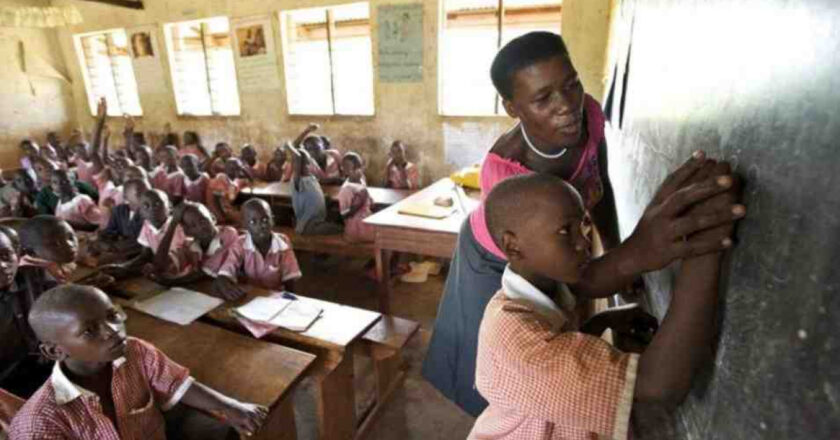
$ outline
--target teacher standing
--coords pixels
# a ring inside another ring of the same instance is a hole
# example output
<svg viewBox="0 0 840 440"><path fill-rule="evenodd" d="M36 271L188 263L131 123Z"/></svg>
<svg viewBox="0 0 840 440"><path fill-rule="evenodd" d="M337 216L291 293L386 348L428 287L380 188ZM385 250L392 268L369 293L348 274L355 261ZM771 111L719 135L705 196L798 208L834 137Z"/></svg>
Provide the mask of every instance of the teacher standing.
<svg viewBox="0 0 840 440"><path fill-rule="evenodd" d="M491 66L491 78L508 115L519 120L518 124L497 140L483 161L480 181L483 199L497 183L509 177L536 172L556 175L571 183L581 195L605 249L616 248L589 264L582 282L570 287L577 298L585 300L613 295L642 273L664 267L674 260L688 255L722 250L722 237L690 236L703 228L686 215L678 216L659 208L667 196L676 196L696 189L675 187L686 179L680 178L703 166L704 158L700 153L667 179L630 237L619 245L616 210L613 194L607 171L607 150L604 135L604 116L597 101L585 93L561 36L548 32L533 32L512 40L498 52ZM437 389L471 415L476 416L488 405L475 388L476 353L479 327L488 301L501 288L501 278L507 262L487 231L483 202L462 225L422 373ZM689 227L683 240L672 242L662 233L679 225Z"/></svg>

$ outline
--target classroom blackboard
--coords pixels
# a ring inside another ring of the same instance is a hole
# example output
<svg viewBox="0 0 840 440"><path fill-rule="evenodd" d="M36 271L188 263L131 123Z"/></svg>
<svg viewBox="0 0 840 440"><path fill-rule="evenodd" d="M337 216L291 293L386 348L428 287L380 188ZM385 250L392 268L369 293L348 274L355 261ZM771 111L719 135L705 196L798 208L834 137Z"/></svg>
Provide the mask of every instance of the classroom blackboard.
<svg viewBox="0 0 840 440"><path fill-rule="evenodd" d="M622 233L629 233L661 179L698 148L705 149L711 156L728 159L747 182L744 197L750 216L738 226L738 248L729 256L722 286L719 339L713 364L703 371L686 403L659 430L646 432L642 438L695 439L839 439L840 435L840 270L840 189L840 2L833 0L776 0L687 2L676 0L627 0L618 11L625 45L610 71L616 72L609 139L610 171L616 191ZM650 306L661 318L668 305L674 268L646 276Z"/></svg>

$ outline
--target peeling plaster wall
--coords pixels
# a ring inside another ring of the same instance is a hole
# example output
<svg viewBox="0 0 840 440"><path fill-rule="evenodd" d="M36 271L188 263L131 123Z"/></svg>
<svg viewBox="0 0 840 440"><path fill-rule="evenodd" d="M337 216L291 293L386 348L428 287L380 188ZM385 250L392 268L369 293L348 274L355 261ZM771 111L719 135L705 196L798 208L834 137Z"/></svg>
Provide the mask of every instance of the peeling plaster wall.
<svg viewBox="0 0 840 440"><path fill-rule="evenodd" d="M496 137L513 125L514 121L506 117L443 117L438 114L438 56L439 4L437 0L424 0L424 75L422 83L381 83L376 76L378 60L377 6L385 4L413 3L409 1L371 0L371 13L374 71L375 117L317 117L288 115L280 31L277 12L284 10L341 4L337 1L307 0L282 0L274 2L251 0L169 0L144 0L145 10L138 11L87 2L55 0L53 4L74 4L86 19L82 24L60 32L60 43L73 78L76 116L87 127L92 121L80 69L72 40L72 34L122 27L157 24L159 46L163 47L163 23L223 15L232 18L260 15L272 15L281 87L276 92L240 93L241 116L228 118L177 117L166 55L161 57L167 82L166 93L155 95L140 94L144 115L138 122L138 129L145 131L160 131L165 123L170 122L178 133L190 129L198 131L207 147L224 140L237 147L246 141L256 143L263 157L268 157L273 146L296 136L310 121L321 124L323 130L342 151L354 150L369 160L367 173L371 183L381 182L388 147L393 140L401 139L409 145L409 156L422 166L424 183L443 176L458 167L446 161L446 148L455 149L448 156L457 156L459 163L478 162ZM598 14L582 14L579 18L603 23L603 34L607 35L607 22ZM605 56L606 39L596 58ZM587 66L579 67L587 76L592 69ZM573 41L576 37L570 33L565 37ZM591 57L585 57L583 63L591 63ZM569 26L580 31L587 27ZM603 91L594 90L599 99ZM584 84L597 83L585 79ZM565 3L584 3L579 0ZM569 25L564 17L563 26Z"/></svg>
<svg viewBox="0 0 840 440"><path fill-rule="evenodd" d="M70 84L66 79L67 72L55 29L0 27L0 168L6 169L18 167L19 151L17 146L22 138L31 137L42 143L48 131L66 131L74 119L73 94ZM16 0L0 0L0 7L49 6L49 0L22 1Z"/></svg>

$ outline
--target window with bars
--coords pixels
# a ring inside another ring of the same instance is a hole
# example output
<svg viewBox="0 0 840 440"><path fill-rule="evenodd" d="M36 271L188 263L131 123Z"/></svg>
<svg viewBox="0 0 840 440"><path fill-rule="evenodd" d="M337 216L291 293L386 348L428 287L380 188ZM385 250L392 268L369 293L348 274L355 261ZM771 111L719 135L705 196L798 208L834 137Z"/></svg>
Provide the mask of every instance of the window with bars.
<svg viewBox="0 0 840 440"><path fill-rule="evenodd" d="M454 116L491 116L504 114L504 110L490 78L490 66L497 51L512 39L532 31L548 31L560 33L562 0L444 0L445 15L440 45L439 90L440 114Z"/></svg>
<svg viewBox="0 0 840 440"><path fill-rule="evenodd" d="M88 99L89 107L92 115L96 115L97 101L104 96L108 104L108 116L119 116L125 114L136 116L142 115L142 110L130 55L127 36L123 29L87 34L74 35L74 40L82 69L83 77Z"/></svg>
<svg viewBox="0 0 840 440"><path fill-rule="evenodd" d="M174 23L163 25L178 115L197 116L233 116L241 114L233 51L231 45L229 20L224 16L205 19Z"/></svg>
<svg viewBox="0 0 840 440"><path fill-rule="evenodd" d="M284 53L284 66L289 113L301 115L374 115L372 52L368 2L363 2L323 8L314 8L280 12L280 16Z"/></svg>

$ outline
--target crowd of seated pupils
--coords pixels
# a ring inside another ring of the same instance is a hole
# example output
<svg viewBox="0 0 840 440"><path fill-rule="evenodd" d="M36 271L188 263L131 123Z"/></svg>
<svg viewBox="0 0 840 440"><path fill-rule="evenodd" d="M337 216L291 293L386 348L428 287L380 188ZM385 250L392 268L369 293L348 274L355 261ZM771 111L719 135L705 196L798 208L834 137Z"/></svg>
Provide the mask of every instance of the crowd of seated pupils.
<svg viewBox="0 0 840 440"><path fill-rule="evenodd" d="M290 182L298 234L344 234L348 242L372 241L372 233L361 221L371 213L372 202L366 188L363 158L355 152L339 153L327 137L313 134L319 127L312 123L295 140L277 148L268 162L261 161L254 146L246 143L237 157L227 143L218 143L211 153L203 146L198 133L187 131L180 139L169 127L153 149L143 135L135 132L133 119L125 117L124 148L108 150L111 133L106 125L107 103L100 100L90 143L78 129L63 143L56 133L49 133L43 146L29 139L21 142L21 166L8 181L0 177L0 218L16 218L17 228L0 225L0 291L13 294L0 295L0 337L4 342L0 348L0 388L30 401L10 429L14 438L40 438L61 431L62 435L89 428L64 423L73 417L58 399L62 387L77 385L107 398L101 407L92 406L87 410L102 412L113 424L97 424L97 438L118 438L113 430L144 429L125 420L113 399L122 394L108 389L111 371L96 367L114 359L92 359L90 352L98 347L81 347L59 335L58 328L97 318L124 338L119 354L129 362L156 367L152 377L122 377L119 385L134 390L132 381L147 381L163 410L177 402L202 409L212 407L226 414L229 425L242 433L253 432L265 416L265 409L225 397L189 378L188 373L143 341L125 337L122 317L101 291L118 279L144 275L165 286L187 285L205 279L212 279L212 294L229 301L244 297L243 283L274 290L294 290L294 281L302 276L289 237L275 230L274 216L268 203L254 197L237 206L238 193L256 180ZM385 187L415 189L420 185L416 166L406 161L404 143L395 141L389 152ZM338 197L343 224L328 221L321 184L342 184ZM86 277L81 285L69 284L78 263L97 265L93 276ZM49 366L46 360L60 361Z"/></svg>

